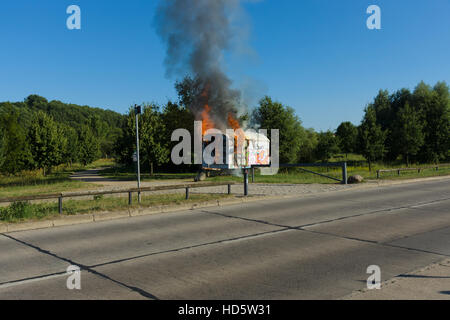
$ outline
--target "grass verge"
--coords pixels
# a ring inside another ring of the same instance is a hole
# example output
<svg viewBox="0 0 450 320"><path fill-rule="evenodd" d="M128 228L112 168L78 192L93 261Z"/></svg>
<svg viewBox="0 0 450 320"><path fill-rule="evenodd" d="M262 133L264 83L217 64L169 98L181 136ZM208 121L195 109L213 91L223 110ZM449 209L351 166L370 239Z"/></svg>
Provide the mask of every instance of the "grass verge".
<svg viewBox="0 0 450 320"><path fill-rule="evenodd" d="M115 164L114 160L106 159L100 159L89 165L85 166L78 164L73 164L72 166L62 165L53 169L52 173L45 176L43 176L42 171L38 170L22 172L20 175L8 176L4 176L0 175L0 198L25 196L72 191L83 189L85 190L98 188L100 186L80 181L75 181L70 179L70 175L74 172L95 168L101 168L108 167Z"/></svg>
<svg viewBox="0 0 450 320"><path fill-rule="evenodd" d="M58 217L58 203L47 203L31 204L27 202L16 202L7 207L0 208L0 222L14 223L32 220L39 220ZM68 200L63 202L63 215L71 215L92 213L106 211L117 211L126 210L130 207L128 204L128 197L97 197L93 200ZM132 208L143 208L164 205L175 205L189 204L220 199L234 197L227 194L191 194L190 199L186 200L184 194L161 194L159 195L142 195L141 200L141 205L137 204L137 196L134 197Z"/></svg>
<svg viewBox="0 0 450 320"><path fill-rule="evenodd" d="M264 176L260 174L258 169L255 170L255 183L268 183L305 184L335 184L340 182L310 173L305 172L297 168L281 168L277 175L269 176ZM440 167L438 171L432 168L428 169L422 169L420 173L416 171L401 171L399 176L396 172L385 172L381 173L380 180L387 180L410 179L450 175L450 166L446 167ZM381 169L390 169L386 166L376 166L369 171L368 167L347 167L348 176L356 175L360 175L366 180L376 180L377 178L376 170ZM306 169L336 178L336 179L342 180L342 168L329 168L329 169L321 167L314 167L312 168L306 168ZM217 176L215 177L208 178L208 181L229 181L242 182L243 178L242 176ZM426 167L426 165L419 166L416 168Z"/></svg>

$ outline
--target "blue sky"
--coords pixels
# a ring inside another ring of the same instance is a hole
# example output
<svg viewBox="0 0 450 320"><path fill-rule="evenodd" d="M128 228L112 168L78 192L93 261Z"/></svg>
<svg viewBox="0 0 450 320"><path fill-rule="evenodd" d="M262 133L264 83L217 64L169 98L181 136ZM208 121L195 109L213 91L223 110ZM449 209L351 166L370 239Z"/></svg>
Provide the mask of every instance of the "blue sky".
<svg viewBox="0 0 450 320"><path fill-rule="evenodd" d="M340 122L348 120L359 125L366 104L370 102L380 89L396 90L405 87L413 89L420 80L433 84L438 81L450 82L450 0L444 0L263 0L244 3L250 29L248 45L253 52L241 54L227 54L226 71L236 84L253 103L266 94L294 108L305 126L320 130L335 129ZM165 103L169 99L177 99L173 87L174 79L166 79L164 64L165 50L152 25L157 0L108 1L104 0L4 0L0 5L0 101L20 101L32 93L67 102L111 109L123 113L134 103L149 102ZM72 4L79 5L82 11L82 30L72 32L66 28L66 8ZM366 26L366 8L373 4L380 6L382 13L382 30L368 30Z"/></svg>

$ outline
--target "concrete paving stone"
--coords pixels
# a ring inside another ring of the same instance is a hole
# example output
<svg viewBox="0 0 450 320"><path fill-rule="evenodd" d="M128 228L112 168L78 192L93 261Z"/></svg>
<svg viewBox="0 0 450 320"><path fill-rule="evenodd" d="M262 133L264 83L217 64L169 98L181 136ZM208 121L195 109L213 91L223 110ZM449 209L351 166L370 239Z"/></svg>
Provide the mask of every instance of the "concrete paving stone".
<svg viewBox="0 0 450 320"><path fill-rule="evenodd" d="M130 217L130 213L126 210L122 211L103 212L95 213L94 216L94 221L96 222L110 220Z"/></svg>
<svg viewBox="0 0 450 320"><path fill-rule="evenodd" d="M153 214L161 213L162 211L162 210L161 206L154 206L156 207L142 208L130 208L128 211L131 217L143 216Z"/></svg>
<svg viewBox="0 0 450 320"><path fill-rule="evenodd" d="M83 214L81 215L73 215L63 216L53 219L53 225L54 227L70 225L86 223L93 222L94 218L92 214Z"/></svg>
<svg viewBox="0 0 450 320"><path fill-rule="evenodd" d="M8 232L13 232L27 230L38 229L45 228L49 228L53 227L53 221L51 220L45 220L41 221L24 222L18 223L12 223L8 224Z"/></svg>
<svg viewBox="0 0 450 320"><path fill-rule="evenodd" d="M3 223L0 223L0 233L6 233L7 231L7 224Z"/></svg>

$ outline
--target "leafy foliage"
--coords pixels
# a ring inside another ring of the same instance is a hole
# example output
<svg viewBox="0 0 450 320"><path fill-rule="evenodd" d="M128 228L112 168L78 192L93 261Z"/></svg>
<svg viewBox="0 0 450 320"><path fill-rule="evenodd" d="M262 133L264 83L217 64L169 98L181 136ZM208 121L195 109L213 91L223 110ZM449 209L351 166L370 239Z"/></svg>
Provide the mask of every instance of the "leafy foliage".
<svg viewBox="0 0 450 320"><path fill-rule="evenodd" d="M78 150L79 154L78 159L84 166L90 163L99 158L99 144L90 127L85 125L80 129L78 137Z"/></svg>
<svg viewBox="0 0 450 320"><path fill-rule="evenodd" d="M33 162L31 154L30 147L23 129L19 122L19 115L17 111L13 109L11 104L7 103L5 107L0 112L0 120L2 135L1 140L0 171L14 174L24 169L32 166Z"/></svg>
<svg viewBox="0 0 450 320"><path fill-rule="evenodd" d="M445 82L438 82L433 88L421 81L412 93L407 89L401 89L390 95L387 90L380 90L371 106L375 109L376 122L386 134L385 147L385 160L394 161L400 156L406 164L411 161L427 163L433 162L437 163L450 159L450 90Z"/></svg>
<svg viewBox="0 0 450 320"><path fill-rule="evenodd" d="M113 151L114 144L121 132L121 123L124 116L112 111L71 104L66 104L59 101L50 101L37 95L30 95L22 102L11 103L7 102L0 103L0 173L7 174L15 174L23 170L38 168L48 171L54 166L64 163L72 164L73 162L80 161L87 164L102 156L107 157L114 156Z"/></svg>
<svg viewBox="0 0 450 320"><path fill-rule="evenodd" d="M28 134L28 141L33 159L33 163L36 168L44 170L44 176L51 167L62 163L63 157L63 152L68 142L62 134L62 128L57 126L53 119L42 111L38 111L36 117L32 122Z"/></svg>
<svg viewBox="0 0 450 320"><path fill-rule="evenodd" d="M338 146L338 142L336 137L335 136L331 131L326 131L328 132L323 132L319 133L318 138L318 143L316 148L316 152L317 158L325 162L327 161L340 151Z"/></svg>
<svg viewBox="0 0 450 320"><path fill-rule="evenodd" d="M424 142L423 123L420 118L420 114L410 106L408 102L407 102L404 107L399 110L396 121L396 125L393 134L396 139L396 143L398 146L398 150L403 157L409 166L409 161L412 156L416 156L422 146Z"/></svg>
<svg viewBox="0 0 450 320"><path fill-rule="evenodd" d="M365 115L361 125L359 128L359 149L361 154L368 160L369 164L369 170L371 170L371 162L382 159L386 151L384 143L386 138L386 131L382 131L381 125L377 124L375 108L372 106L368 106L365 111Z"/></svg>
<svg viewBox="0 0 450 320"><path fill-rule="evenodd" d="M358 131L357 127L350 122L342 122L336 130L336 136L338 140L338 144L341 151L346 154L346 157L348 157L348 153L352 153L356 150Z"/></svg>
<svg viewBox="0 0 450 320"><path fill-rule="evenodd" d="M252 123L257 124L262 128L267 129L269 134L271 129L279 129L280 149L280 163L290 163L297 162L299 158L302 141L304 141L306 135L299 118L295 114L295 112L292 108L284 106L279 102L275 102L269 97L267 96L261 100L257 109L255 109L252 115Z"/></svg>

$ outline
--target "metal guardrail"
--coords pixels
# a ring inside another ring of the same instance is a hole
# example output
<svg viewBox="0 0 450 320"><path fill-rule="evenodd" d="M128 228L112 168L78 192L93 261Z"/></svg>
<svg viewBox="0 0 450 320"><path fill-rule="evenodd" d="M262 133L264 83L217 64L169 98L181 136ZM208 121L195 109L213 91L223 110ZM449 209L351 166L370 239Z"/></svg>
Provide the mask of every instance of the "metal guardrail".
<svg viewBox="0 0 450 320"><path fill-rule="evenodd" d="M397 173L399 176L402 171L418 171L418 173L425 169L435 169L437 172L439 169L439 167L446 167L450 166L450 164L441 164L437 165L431 166L416 168L403 168L387 169L383 169L377 170L377 179L379 179L381 175L381 173L386 172L397 172Z"/></svg>
<svg viewBox="0 0 450 320"><path fill-rule="evenodd" d="M340 182L343 184L347 184L348 182L347 166L347 162L328 162L326 163L310 163L288 164L280 164L279 167L282 168L292 168L294 167L306 172L324 177L333 180ZM342 167L342 180L336 178L331 176L326 175L303 168L306 167ZM263 166L253 166L252 169L252 183L255 179L254 171L256 167L265 167Z"/></svg>
<svg viewBox="0 0 450 320"><path fill-rule="evenodd" d="M96 196L114 194L123 194L128 193L129 205L132 205L132 199L133 193L138 193L138 195L143 192L159 191L166 190L173 190L186 189L186 199L189 199L190 193L190 189L215 186L228 186L227 194L231 194L231 185L235 185L238 183L232 182L205 182L203 183L195 183L172 185L148 187L116 190L98 191L77 192L71 193L44 194L42 195L26 196L10 198L0 198L0 203L9 203L25 201L58 199L59 209L59 213L62 214L63 208L63 198L68 198L92 196Z"/></svg>

